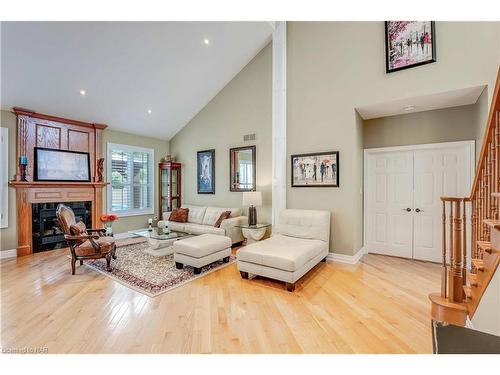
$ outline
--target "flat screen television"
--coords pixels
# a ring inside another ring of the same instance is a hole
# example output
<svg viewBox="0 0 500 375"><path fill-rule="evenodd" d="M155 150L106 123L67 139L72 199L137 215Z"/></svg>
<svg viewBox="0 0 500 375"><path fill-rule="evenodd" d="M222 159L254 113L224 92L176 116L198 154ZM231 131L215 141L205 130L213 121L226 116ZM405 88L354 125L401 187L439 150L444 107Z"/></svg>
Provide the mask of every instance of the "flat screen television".
<svg viewBox="0 0 500 375"><path fill-rule="evenodd" d="M35 147L34 152L34 181L49 181L72 182L90 182L90 153L62 150Z"/></svg>

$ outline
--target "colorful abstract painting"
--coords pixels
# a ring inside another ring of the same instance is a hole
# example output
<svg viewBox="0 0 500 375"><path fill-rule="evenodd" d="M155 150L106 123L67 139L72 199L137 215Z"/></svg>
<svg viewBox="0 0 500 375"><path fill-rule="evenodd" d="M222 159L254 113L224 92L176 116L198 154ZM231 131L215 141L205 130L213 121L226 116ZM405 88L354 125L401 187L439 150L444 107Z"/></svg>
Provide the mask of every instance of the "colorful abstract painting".
<svg viewBox="0 0 500 375"><path fill-rule="evenodd" d="M435 26L434 21L385 21L386 47L386 72L388 73L421 65L431 63L436 61L435 41Z"/></svg>

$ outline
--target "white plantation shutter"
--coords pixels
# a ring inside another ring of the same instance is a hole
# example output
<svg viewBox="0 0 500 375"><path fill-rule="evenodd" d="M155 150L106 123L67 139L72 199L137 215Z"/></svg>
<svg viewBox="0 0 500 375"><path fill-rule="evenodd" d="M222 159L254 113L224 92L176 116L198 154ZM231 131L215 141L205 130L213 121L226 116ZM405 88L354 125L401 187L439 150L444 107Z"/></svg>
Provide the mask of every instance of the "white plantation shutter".
<svg viewBox="0 0 500 375"><path fill-rule="evenodd" d="M153 213L154 175L153 171L154 153L153 149L143 148L132 146L108 143L108 149L107 153L108 159L107 178L110 183L107 202L108 212L113 212L123 216L132 215L148 214Z"/></svg>

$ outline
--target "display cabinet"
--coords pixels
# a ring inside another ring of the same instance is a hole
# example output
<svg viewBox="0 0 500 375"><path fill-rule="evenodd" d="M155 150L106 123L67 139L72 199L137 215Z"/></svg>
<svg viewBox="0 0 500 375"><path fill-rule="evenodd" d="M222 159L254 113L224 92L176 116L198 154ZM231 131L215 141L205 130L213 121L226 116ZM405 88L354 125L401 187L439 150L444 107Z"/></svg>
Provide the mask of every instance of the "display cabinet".
<svg viewBox="0 0 500 375"><path fill-rule="evenodd" d="M164 212L172 211L175 208L181 208L181 164L176 162L163 162L159 164L159 207L160 216Z"/></svg>

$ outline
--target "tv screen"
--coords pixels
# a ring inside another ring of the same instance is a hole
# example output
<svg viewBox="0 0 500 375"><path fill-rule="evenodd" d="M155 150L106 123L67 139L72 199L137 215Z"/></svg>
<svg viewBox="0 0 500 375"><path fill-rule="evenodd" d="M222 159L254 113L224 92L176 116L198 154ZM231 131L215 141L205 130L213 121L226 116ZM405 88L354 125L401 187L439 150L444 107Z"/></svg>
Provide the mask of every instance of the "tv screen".
<svg viewBox="0 0 500 375"><path fill-rule="evenodd" d="M90 157L89 153L62 150L42 148L35 148L34 161L34 181L61 181L90 182Z"/></svg>

